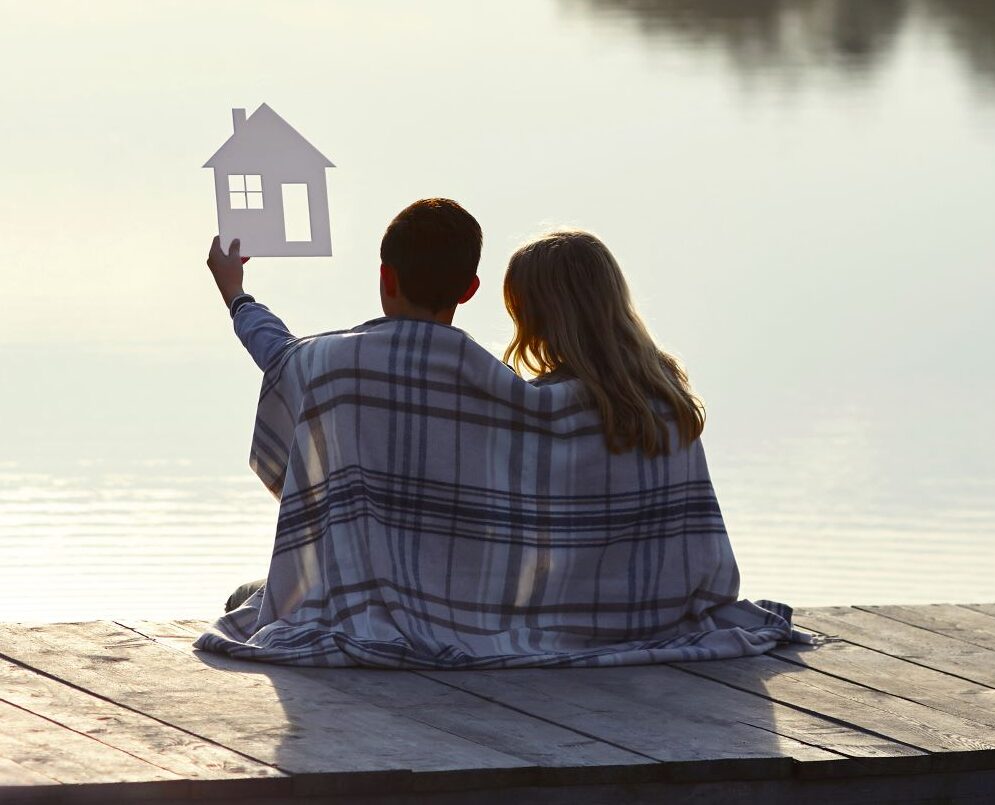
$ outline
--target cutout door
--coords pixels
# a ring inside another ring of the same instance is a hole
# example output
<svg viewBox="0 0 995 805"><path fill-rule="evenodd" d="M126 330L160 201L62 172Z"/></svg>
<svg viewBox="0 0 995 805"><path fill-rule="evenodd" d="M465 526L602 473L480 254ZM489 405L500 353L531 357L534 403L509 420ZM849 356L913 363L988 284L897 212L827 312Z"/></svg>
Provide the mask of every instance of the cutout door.
<svg viewBox="0 0 995 805"><path fill-rule="evenodd" d="M304 183L281 183L283 207L285 238L286 242L311 242L311 230L310 211L308 197L308 185Z"/></svg>

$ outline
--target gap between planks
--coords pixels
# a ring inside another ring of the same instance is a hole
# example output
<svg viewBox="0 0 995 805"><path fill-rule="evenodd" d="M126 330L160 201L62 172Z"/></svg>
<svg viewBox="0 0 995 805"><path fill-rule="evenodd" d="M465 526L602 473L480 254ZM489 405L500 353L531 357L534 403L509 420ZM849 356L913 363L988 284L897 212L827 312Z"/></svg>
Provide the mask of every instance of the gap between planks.
<svg viewBox="0 0 995 805"><path fill-rule="evenodd" d="M329 669L284 667L286 672L303 680L310 678L350 695L358 696L369 705L463 740L473 741L484 750L516 753L516 760L543 765L588 765L656 763L656 759L621 745L567 728L555 722L538 719L530 714L473 696L413 672L394 672L371 669ZM118 621L118 625L154 642L192 658L195 654L190 645L206 624L198 621L136 622ZM379 704L371 698L373 682L384 682L384 692L405 695L413 703L409 706ZM207 655L223 666L233 662L258 669L264 663L248 663L219 655ZM468 702L474 711L461 720L443 711L467 707ZM445 694L446 700L441 708L432 703L433 696L425 696L426 689ZM515 746L514 736L517 732L522 746Z"/></svg>
<svg viewBox="0 0 995 805"><path fill-rule="evenodd" d="M87 738L110 749L124 753L169 773L193 779L223 779L233 777L286 776L273 766L153 716L24 662L0 654L0 700L71 733Z"/></svg>
<svg viewBox="0 0 995 805"><path fill-rule="evenodd" d="M985 613L964 606L945 604L931 604L919 606L877 605L873 606L854 606L854 609L872 613L904 624L918 628L983 649L995 651L995 618Z"/></svg>
<svg viewBox="0 0 995 805"><path fill-rule="evenodd" d="M995 688L995 652L972 644L855 607L798 608L795 612L795 618L802 627L823 635L831 636L904 661L947 674L953 677L989 688Z"/></svg>
<svg viewBox="0 0 995 805"><path fill-rule="evenodd" d="M528 719L559 729L568 730L579 737L609 745L652 762L694 759L685 757L674 758L633 745L631 741L623 743L607 734L583 727L558 717L548 717L534 709L528 709L514 705L515 696L488 695L466 683L462 672L455 671L435 672L419 672L401 672L415 673L424 680L457 692L461 695L470 695L482 703L509 711ZM134 630L141 635L168 645L172 642L182 641L182 646L171 646L189 654L190 637L197 635L204 624L195 621L179 622L174 621L163 624L152 622L132 624L125 622L120 624ZM591 673L590 669L520 669L497 672L496 678L504 680L521 679L523 674L539 674L534 678L548 680L551 674L559 680L578 678L576 674ZM812 749L807 754L807 760L842 759L846 756L800 740L795 736L767 730L778 736L785 745L799 748L803 745ZM596 669L592 672L603 678L620 669ZM627 669L624 673L637 674L646 673L646 667L639 669ZM163 636L163 632L177 631L177 626L182 634ZM661 668L657 673L673 675L674 671ZM469 672L469 677L479 676L488 672ZM744 727L756 728L757 725L741 722ZM742 752L737 752L735 758L744 759ZM340 669L344 674L358 669ZM465 684L457 684L453 681L463 678ZM366 669L364 673L384 673ZM628 706L627 702L621 701L619 706ZM591 690L592 695L597 695L597 690ZM764 757L769 758L773 752Z"/></svg>
<svg viewBox="0 0 995 805"><path fill-rule="evenodd" d="M230 674L203 660L187 656L111 623L99 622L24 629L9 625L0 627L6 655L14 654L55 676L146 714L227 747L237 747L242 754L290 773L325 772L384 772L399 769L430 771L470 768L490 769L528 766L521 759L438 730L320 683L313 675L293 673L284 667L241 662L240 673Z"/></svg>
<svg viewBox="0 0 995 805"><path fill-rule="evenodd" d="M826 673L820 669L779 656L776 650L772 657L752 658L726 661L720 664L698 663L678 664L672 666L683 672L783 706L817 719L830 721L856 733L861 733L918 753L983 750L995 748L990 741L988 727L965 717L964 713L954 714L943 708L930 706L838 674ZM546 717L535 711L516 707L498 696L486 696L479 690L465 685L452 685L533 718L541 718L598 740L637 752L642 751L630 744L622 744L594 731ZM798 734L785 733L760 724L740 721L740 723L846 757L863 757L866 749L847 748L806 739ZM452 684L453 673L424 672L420 675L445 684ZM777 691L772 691L763 682L757 683L756 670L772 670L770 676ZM750 676L730 677L729 671L747 667L743 663L749 663ZM772 663L795 669L795 675L783 675L772 669ZM813 706L805 700L815 697L822 706ZM803 672L808 674L796 684L795 676ZM184 631L193 634L193 627L184 625ZM902 754L892 747L891 754ZM503 671L504 678L512 679ZM635 676L639 671L629 670Z"/></svg>
<svg viewBox="0 0 995 805"><path fill-rule="evenodd" d="M978 693L991 693L991 687L975 681L967 677L951 673L947 670L935 667L935 659L928 655L924 661L922 657L909 657L893 654L886 650L865 644L869 642L881 646L880 640L868 640L865 629L864 637L860 643L843 637L839 644L867 654L868 658L874 656L883 661L909 669L906 673L916 684L936 698L932 704L913 699L894 689L889 690L884 686L887 681L884 677L886 670L878 671L877 684L871 684L832 671L825 665L819 667L803 661L804 655L786 656L790 648L775 649L771 656L763 659L769 662L777 662L806 671L814 680L823 679L819 687L823 689L821 695L831 694L839 699L849 699L851 705L862 704L860 700L867 697L867 693L855 694L851 688L846 695L840 695L840 682L860 688L867 692L889 697L881 701L888 703L887 709L873 708L893 716L905 718L905 729L909 728L908 707L903 717L902 709L905 705L914 704L951 716L950 709L955 698L953 689L945 693L938 681L945 678L972 686L968 692L977 699L990 703L990 697L981 697ZM812 723L817 719L824 727L827 723L842 726L833 739L837 741L856 740L861 734L865 736L865 746L861 751L874 750L873 745L867 746L867 737L882 738L893 747L890 751L897 755L901 753L894 750L894 746L917 747L915 743L897 739L891 735L879 732L864 725L844 719L838 719L820 709L810 709L799 705L797 697L790 695L803 688L792 686L772 696L769 691L759 691L756 687L734 679L732 684L725 678L720 679L708 673L698 673L711 669L728 668L735 669L735 661L722 661L722 664L710 665L706 663L687 664L695 669L679 667L673 669L693 677L701 677L701 681L711 686L724 686L735 691L741 699L736 699L737 705L742 706L742 699L762 699L772 707L784 708L780 712L795 712L810 718ZM510 684L499 690L500 696L490 697L482 694L479 689L471 689L471 686L455 684L450 680L458 679L460 672L416 672L425 684L432 682L444 687L450 687L460 691L464 696L468 694L497 708L502 708L520 718L526 718L533 722L541 723L547 728L572 733L577 737L600 742L614 749L628 754L632 761L649 761L654 764L659 758L637 746L627 746L606 736L601 737L593 729L585 729L579 723L567 724L555 718L520 708L514 705L515 698L505 695L516 672L498 672L508 676L502 677L502 685L506 678ZM882 629L893 628L895 624L901 624L906 630L911 629L919 635L925 634L929 638L927 648L934 653L944 646L959 645L968 651L968 656L974 661L972 667L982 672L985 666L977 661L978 657L993 653L973 641L966 641L959 635L944 634L916 624L911 624L900 618L894 618L870 608L854 608L833 608L837 614L842 611L857 613L866 627L868 619ZM147 718L164 728L175 729L198 740L207 742L225 751L230 751L256 763L267 766L275 772L275 765L252 755L234 750L221 741L179 726L172 722L124 704L110 696L96 693L88 688L68 681L65 677L46 672L15 658L10 658L14 664L55 682L112 705L135 714L143 718ZM779 738L823 751L825 754L851 758L864 756L837 750L843 748L837 744L836 750L832 748L832 741L827 745L826 740L806 742L804 736L805 720L799 717L793 722L800 727L786 733L767 728L755 718L751 721L735 720L735 723L755 730L768 731ZM161 639L145 634L127 623L118 623L116 627L139 636L144 641L150 641L165 647L182 652L191 653L189 647L192 637L199 633L194 630L203 626L202 622L188 621L172 622L170 629L183 633ZM657 681L666 675L659 670L654 673L651 669L659 669L659 666L634 667L645 668L643 672L630 674L628 678ZM610 673L613 669L594 669L594 673L600 673L606 685L601 685L602 691L595 687L588 687L591 692L603 695L604 691L610 691L613 677L618 676ZM464 740L474 740L458 732L446 729L429 721L420 721L439 731ZM977 616L995 620L990 612L980 612L976 615L963 616L979 627L987 622L977 620ZM565 670L547 670L539 672L549 676L566 679L565 673L569 674L571 669ZM933 718L925 720L933 722L932 732L927 731L925 737L935 737L935 728L942 723L943 719ZM936 628L948 628L941 622L936 622L936 618L943 613L935 610L930 613ZM981 725L972 723L963 712L955 714L970 725L969 732ZM180 648L169 643L169 639L185 641L185 648ZM637 701L634 706L628 706L634 717L639 715L638 710L640 705ZM818 650L810 655L814 660L820 656L832 658L836 656L826 653L819 655ZM408 710L403 717L418 723L418 719ZM487 742L476 741L481 748L490 749L495 748ZM825 616L829 610L813 610L813 616L818 615ZM897 706L889 702L889 698L894 699L905 704ZM743 662L755 664L758 658L747 658ZM904 680L904 674L896 679L896 685L900 685ZM915 611L911 616L907 613L900 613L904 619L915 616ZM126 643L122 642L117 645L122 648L127 648ZM965 610L973 613L977 611L967 606ZM808 618L800 612L799 617L803 621ZM955 691L965 696L966 689ZM836 680L835 683L828 683L824 680ZM80 736L87 733L75 730ZM618 728L613 726L612 730L617 734ZM594 720L595 724L607 722ZM836 668L846 667L844 663ZM113 657L108 657L108 661L113 661ZM301 678L306 678L307 674L302 674ZM99 740L91 736L86 736L94 740ZM944 695L948 696L947 700L942 699ZM576 675L572 678L584 678ZM935 749L922 751L940 751ZM817 628L820 633L824 629ZM806 762L805 766L813 765ZM522 679L528 679L526 674ZM367 698L366 704L371 704ZM624 715L619 718L624 721ZM604 701L611 701L610 697ZM897 709L898 713L891 712Z"/></svg>

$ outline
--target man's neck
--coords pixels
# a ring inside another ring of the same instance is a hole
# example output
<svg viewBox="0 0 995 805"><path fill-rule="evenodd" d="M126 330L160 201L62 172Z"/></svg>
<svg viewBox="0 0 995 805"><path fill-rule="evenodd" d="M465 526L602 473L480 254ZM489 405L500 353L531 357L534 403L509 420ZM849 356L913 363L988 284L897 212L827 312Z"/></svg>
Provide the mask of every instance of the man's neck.
<svg viewBox="0 0 995 805"><path fill-rule="evenodd" d="M410 305L399 304L389 306L389 309L383 310L386 316L392 318L399 318L414 319L434 322L451 326L456 308L444 309L434 313L426 308Z"/></svg>

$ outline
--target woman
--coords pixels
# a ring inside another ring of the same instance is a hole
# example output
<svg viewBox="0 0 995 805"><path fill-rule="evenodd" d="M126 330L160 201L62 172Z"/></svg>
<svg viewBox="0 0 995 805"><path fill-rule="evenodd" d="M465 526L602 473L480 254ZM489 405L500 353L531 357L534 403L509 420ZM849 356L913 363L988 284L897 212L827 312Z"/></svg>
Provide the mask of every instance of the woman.
<svg viewBox="0 0 995 805"><path fill-rule="evenodd" d="M597 490L603 483L608 511L598 536L603 546L596 562L584 564L572 559L556 585L578 602L592 589L599 598L588 603L594 628L583 637L589 646L601 646L586 656L578 650L563 664L613 664L727 657L762 653L781 640L810 641L810 636L790 628L791 608L774 602L738 600L739 574L713 490L700 441L706 414L678 360L656 346L636 311L620 267L604 243L588 231L555 231L523 245L511 256L504 280L504 301L516 329L503 357L517 372L533 374L532 386L559 391L570 384L581 406L598 411L605 459L599 461L596 450L578 454L571 472L573 485ZM617 488L631 489L631 508L620 506ZM555 634L556 624L545 627Z"/></svg>
<svg viewBox="0 0 995 805"><path fill-rule="evenodd" d="M676 359L656 347L632 304L627 284L615 259L604 244L592 234L581 231L554 232L521 247L511 258L504 280L504 302L517 330L503 357L520 372L523 368L535 375L537 384L576 377L601 414L607 448L615 454L639 448L647 458L670 454L673 448L663 412L655 401L663 401L675 421L680 447L686 448L700 436L705 422L704 408L690 388L686 374Z"/></svg>

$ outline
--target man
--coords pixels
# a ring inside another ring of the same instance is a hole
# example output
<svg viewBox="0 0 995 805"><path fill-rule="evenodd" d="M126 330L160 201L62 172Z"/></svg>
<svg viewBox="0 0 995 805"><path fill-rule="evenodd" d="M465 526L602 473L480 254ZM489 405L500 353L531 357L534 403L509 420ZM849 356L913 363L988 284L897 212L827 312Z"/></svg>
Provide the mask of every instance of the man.
<svg viewBox="0 0 995 805"><path fill-rule="evenodd" d="M388 227L381 245L380 288L381 306L386 317L431 321L448 325L452 323L456 307L472 298L479 286L477 273L482 243L482 233L478 222L456 202L447 199L433 198L415 202L398 214ZM223 252L219 236L214 238L207 262L223 299L228 308L237 334L261 370L265 370L283 352L297 341L280 319L243 290L243 265L249 258L239 256L239 239L233 240L228 255ZM239 586L226 602L226 612L238 607L266 581L262 579Z"/></svg>
<svg viewBox="0 0 995 805"><path fill-rule="evenodd" d="M267 580L196 640L196 647L246 659L301 665L407 668L473 668L610 665L726 657L762 653L792 634L786 612L737 601L738 573L702 456L685 450L660 459L649 472L637 451L615 456L606 450L599 414L572 381L533 386L451 324L456 308L476 292L481 238L479 224L453 200L429 199L411 204L390 223L381 245L380 294L385 317L342 331L298 339L268 310L245 293L237 241L226 256L216 238L208 262L243 343L264 373L249 464L281 503Z"/></svg>

